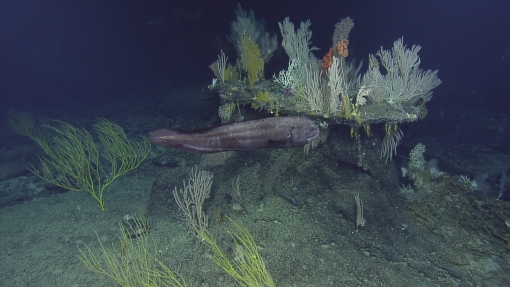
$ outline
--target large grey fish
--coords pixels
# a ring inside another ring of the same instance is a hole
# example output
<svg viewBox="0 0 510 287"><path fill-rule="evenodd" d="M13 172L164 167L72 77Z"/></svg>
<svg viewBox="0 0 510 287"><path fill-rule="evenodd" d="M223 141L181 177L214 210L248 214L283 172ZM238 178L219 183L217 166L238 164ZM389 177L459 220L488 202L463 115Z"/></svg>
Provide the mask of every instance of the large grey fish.
<svg viewBox="0 0 510 287"><path fill-rule="evenodd" d="M154 144L187 152L203 154L227 151L245 151L266 148L285 148L303 146L313 141L319 134L319 129L313 121L304 117L288 116L290 117L275 117L245 121L228 123L203 129L191 130L169 129L156 130L149 135L150 141Z"/></svg>

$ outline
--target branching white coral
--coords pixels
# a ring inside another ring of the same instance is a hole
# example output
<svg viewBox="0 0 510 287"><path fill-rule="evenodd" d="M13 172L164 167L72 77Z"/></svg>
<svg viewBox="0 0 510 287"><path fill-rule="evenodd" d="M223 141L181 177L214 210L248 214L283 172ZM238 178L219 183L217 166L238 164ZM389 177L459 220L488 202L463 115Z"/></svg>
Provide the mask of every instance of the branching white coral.
<svg viewBox="0 0 510 287"><path fill-rule="evenodd" d="M437 76L438 71L424 71L419 69L420 59L418 53L422 47L414 44L409 50L403 44L403 38L395 41L392 51L380 49L376 54L387 73L383 75L379 70L379 63L375 57L371 55L369 63L369 69L363 80L363 85L374 83L374 89L381 93L384 101L403 112L402 103L406 102L413 105L421 99L428 102L432 96L431 90L439 85L441 81Z"/></svg>

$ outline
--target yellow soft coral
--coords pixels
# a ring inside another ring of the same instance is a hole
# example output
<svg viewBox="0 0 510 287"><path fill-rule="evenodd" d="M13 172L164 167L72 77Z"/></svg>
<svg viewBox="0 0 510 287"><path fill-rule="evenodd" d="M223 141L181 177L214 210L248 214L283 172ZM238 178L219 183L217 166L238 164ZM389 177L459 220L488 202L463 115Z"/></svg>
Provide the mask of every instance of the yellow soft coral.
<svg viewBox="0 0 510 287"><path fill-rule="evenodd" d="M248 79L251 87L253 87L255 82L259 80L263 76L264 66L264 61L261 57L260 49L259 48L255 41L243 36L241 45L243 52L241 59L241 63L243 64L243 68L248 74Z"/></svg>
<svg viewBox="0 0 510 287"><path fill-rule="evenodd" d="M271 99L269 93L266 91L259 91L254 95L254 99L255 99L264 103L271 102Z"/></svg>
<svg viewBox="0 0 510 287"><path fill-rule="evenodd" d="M240 78L239 73L237 70L233 65L229 64L228 64L225 69L225 81L228 81L235 80Z"/></svg>

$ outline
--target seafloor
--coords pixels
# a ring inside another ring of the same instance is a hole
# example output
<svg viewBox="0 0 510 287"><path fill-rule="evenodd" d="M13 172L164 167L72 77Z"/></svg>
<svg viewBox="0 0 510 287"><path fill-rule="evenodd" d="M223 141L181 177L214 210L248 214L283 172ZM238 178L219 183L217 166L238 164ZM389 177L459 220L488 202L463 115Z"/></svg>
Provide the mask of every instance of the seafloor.
<svg viewBox="0 0 510 287"><path fill-rule="evenodd" d="M215 219L220 213L225 225L229 225L226 216L243 223L255 238L265 265L278 286L510 286L509 252L510 248L510 202L496 200L501 175L510 164L508 145L510 123L507 115L467 109L445 110L430 108L426 120L403 127L405 137L398 149L400 155L387 164L380 157L380 142L384 135L383 126L373 126L371 135L362 134L359 149L347 126L330 126L328 140L305 154L302 148L237 152L222 164L214 167L204 166L200 155L153 147L150 155L139 167L114 181L105 191L105 211L88 193L63 190L39 179L27 170L26 165L36 165L43 152L31 139L11 132L6 122L1 126L0 167L0 260L0 286L117 286L111 278L91 271L80 261L78 247L86 245L93 250L100 251L99 238L106 248L119 249L119 223L126 214L135 215L146 211L150 227L149 238L157 247L159 259L186 280L188 286L236 286L236 282L209 258L209 250L187 234L183 217L173 198L172 190L187 180L193 167L214 172L211 194L203 206L209 218L209 229L223 249L233 248L233 241ZM157 129L169 127L196 128L219 122L213 115L219 100L202 87L190 87L148 101L140 94L96 107L53 106L47 110L26 108L37 118L48 117L89 129L95 117L104 117L120 125L132 139ZM400 168L407 165L409 152L419 141L427 146L425 160L437 159L439 168L444 174L438 183L444 187L418 201L408 202L398 194L402 183L410 184L410 180L401 176ZM470 190L460 183L460 174L472 178L486 172L492 187L484 192ZM239 176L243 211L233 211L231 201L232 181ZM366 225L356 229L356 204L353 193L358 192L363 202ZM301 206L294 206L272 192L275 188L301 201ZM242 109L244 119L260 116L254 110ZM358 166L360 150L363 162L362 169Z"/></svg>

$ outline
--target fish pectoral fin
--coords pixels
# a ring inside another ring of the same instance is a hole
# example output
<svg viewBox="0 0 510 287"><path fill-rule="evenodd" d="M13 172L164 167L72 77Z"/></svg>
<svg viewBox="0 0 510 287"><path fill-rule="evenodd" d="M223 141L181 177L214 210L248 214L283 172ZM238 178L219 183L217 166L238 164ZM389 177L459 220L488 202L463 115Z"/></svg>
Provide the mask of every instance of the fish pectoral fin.
<svg viewBox="0 0 510 287"><path fill-rule="evenodd" d="M288 138L282 138L272 139L268 140L268 145L271 147L285 146L289 141L290 137Z"/></svg>
<svg viewBox="0 0 510 287"><path fill-rule="evenodd" d="M288 137L284 138L280 138L274 139L270 139L269 142L279 142L286 141L291 137Z"/></svg>

